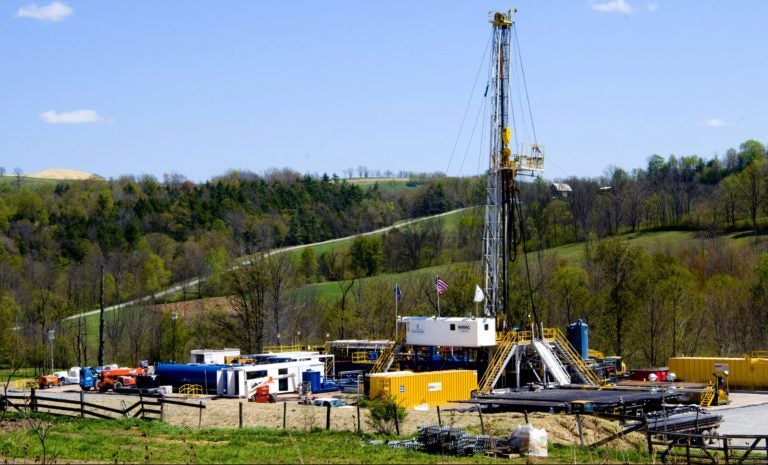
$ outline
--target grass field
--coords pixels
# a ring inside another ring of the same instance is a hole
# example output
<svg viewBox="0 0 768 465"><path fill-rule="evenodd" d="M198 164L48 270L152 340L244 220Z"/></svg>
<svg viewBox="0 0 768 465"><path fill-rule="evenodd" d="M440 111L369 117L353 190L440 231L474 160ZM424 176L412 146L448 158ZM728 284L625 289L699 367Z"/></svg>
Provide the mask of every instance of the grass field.
<svg viewBox="0 0 768 465"><path fill-rule="evenodd" d="M45 441L47 461L61 463L75 462L124 463L499 463L499 459L488 458L481 455L470 457L457 457L434 455L408 450L390 448L382 444L371 444L372 439L384 440L388 438L351 433L319 430L303 431L255 428L233 429L200 429L172 426L163 423L129 419L108 421L58 417L36 416L30 419L18 414L7 414L0 418L0 459L6 463L41 461L42 455L41 442L33 426L49 428ZM549 458L533 462L552 463L645 463L650 459L645 453L635 450L595 449L549 444ZM521 457L512 460L502 459L506 463L532 463L530 458Z"/></svg>

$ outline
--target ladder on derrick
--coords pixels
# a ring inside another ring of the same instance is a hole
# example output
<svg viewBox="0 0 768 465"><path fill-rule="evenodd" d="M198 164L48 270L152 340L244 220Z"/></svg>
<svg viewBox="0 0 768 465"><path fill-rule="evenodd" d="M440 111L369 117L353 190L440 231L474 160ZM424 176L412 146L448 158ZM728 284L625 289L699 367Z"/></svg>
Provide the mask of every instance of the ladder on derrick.
<svg viewBox="0 0 768 465"><path fill-rule="evenodd" d="M702 392L700 403L700 407L710 407L714 399L715 393L715 388L711 384L706 386L706 387Z"/></svg>
<svg viewBox="0 0 768 465"><path fill-rule="evenodd" d="M512 352L518 341L518 332L505 332L498 342L496 349L490 362L478 385L478 392L483 393L490 392L496 384L501 374L507 365L512 355Z"/></svg>
<svg viewBox="0 0 768 465"><path fill-rule="evenodd" d="M406 332L402 331L395 340L390 342L375 361L369 373L373 374L387 372L392 365L396 357L399 353L405 341Z"/></svg>
<svg viewBox="0 0 768 465"><path fill-rule="evenodd" d="M576 374L581 380L584 385L593 386L600 386L602 383L598 376L589 366L585 361L576 351L571 344L559 329L555 328L544 328L544 338L551 341L555 346L563 362L572 367Z"/></svg>

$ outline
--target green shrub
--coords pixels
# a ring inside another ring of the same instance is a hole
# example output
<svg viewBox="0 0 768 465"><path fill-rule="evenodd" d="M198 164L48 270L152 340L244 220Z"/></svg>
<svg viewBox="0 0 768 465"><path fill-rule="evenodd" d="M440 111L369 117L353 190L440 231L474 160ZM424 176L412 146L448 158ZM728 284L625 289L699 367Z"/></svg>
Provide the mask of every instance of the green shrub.
<svg viewBox="0 0 768 465"><path fill-rule="evenodd" d="M402 423L407 415L406 409L398 404L392 396L388 396L366 401L364 405L368 407L370 414L367 423L375 432L388 435L392 435L396 430L396 420Z"/></svg>

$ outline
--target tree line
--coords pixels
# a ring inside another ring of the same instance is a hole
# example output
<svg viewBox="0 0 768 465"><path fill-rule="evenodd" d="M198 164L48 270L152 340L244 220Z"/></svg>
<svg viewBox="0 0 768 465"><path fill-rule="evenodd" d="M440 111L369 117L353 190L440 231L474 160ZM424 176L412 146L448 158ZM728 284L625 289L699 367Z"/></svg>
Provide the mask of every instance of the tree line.
<svg viewBox="0 0 768 465"><path fill-rule="evenodd" d="M531 263L525 263L521 254L511 279L513 319L520 327L530 323L531 315L548 325L562 327L580 318L592 326L593 346L609 354L619 354L635 365L664 365L669 357L687 355L736 356L768 348L765 318L768 307L768 257L761 227L766 215L768 176L763 145L747 140L738 151L730 150L725 164L716 159L705 162L697 157L650 157L647 170L637 169L630 175L615 167L608 170L609 175L594 179L567 179L572 190L566 198L542 180L520 186L524 216L522 225ZM293 265L302 284L318 281L337 281L340 295L324 302L305 292L303 303L286 304L286 315L300 315L290 329L322 341L324 333L336 338L392 337L394 314L394 280L366 280L381 273L400 273L449 263L443 277L451 284L440 305L443 316L467 316L477 312L472 300L474 285L484 283L478 260L484 215L481 208L462 213L450 228L437 219L389 232L379 237L357 237L348 250L330 250L317 256L307 248ZM413 274L400 283L405 297L399 304L401 314L438 314L433 273ZM695 238L675 247L666 243L644 250L621 238L625 232L680 230L695 232ZM583 260L574 264L561 259L549 248L573 242L583 243ZM725 239L724 233L742 231L750 240L738 242ZM276 329L264 332L267 344L275 343ZM278 320L278 312L265 317Z"/></svg>
<svg viewBox="0 0 768 465"><path fill-rule="evenodd" d="M376 183L364 186L335 177L302 175L289 170L273 170L262 175L234 171L197 185L179 175L168 175L161 181L151 176L127 176L114 180L65 181L53 183L0 184L0 324L4 329L0 344L0 364L19 359L39 367L46 360L47 334L50 329L57 330L56 350L72 364L93 363L94 348L87 346L95 331L83 321L65 320L73 314L98 308L101 301L107 306L149 296L137 309L107 315L108 354L130 359L168 357L167 327L172 324L180 331L180 325L152 315L153 296L173 283L182 283L181 300L219 295L230 292L226 272L238 258L281 247L309 243L368 231L407 218L422 216L474 204L476 180L447 178L439 175L414 178L401 189L380 189ZM194 285L188 284L195 277L203 277Z"/></svg>
<svg viewBox="0 0 768 465"><path fill-rule="evenodd" d="M39 366L45 358L45 332L54 325L67 335L55 343L60 358L81 363L94 353L86 344L89 328L80 320L62 325L62 318L99 303L100 269L103 265L107 304L147 295L200 275L207 280L182 289L180 300L208 296L223 296L214 306L196 310L177 322L148 302L107 316L109 355L121 360L176 359L189 347L236 346L253 353L271 344L339 338L388 337L393 333L393 279L371 279L382 274L406 272L400 314L436 314L434 272L417 272L437 265L451 286L440 302L441 315L472 315L474 286L483 282L479 261L483 227L484 177L456 179L437 175L414 178L410 189L384 190L374 184L365 188L334 176L308 176L282 169L261 175L234 172L199 185L173 174L161 182L151 177L59 184L34 190L5 185L0 192L0 324L22 329L4 334L2 360L12 352ZM768 209L768 172L765 146L750 139L720 158L705 160L697 156L650 156L646 167L628 172L611 166L598 178L566 178L570 191L556 190L542 179L520 184L521 226L529 262L520 254L510 284L515 321L524 326L532 314L548 325L561 326L580 318L590 324L595 348L624 356L636 364L664 364L668 355L733 355L768 348L763 326L768 273L761 234ZM296 256L267 254L270 249L364 232L406 218L428 215L466 206L476 206L450 220L427 220L376 236L357 236L349 247L306 249ZM643 251L620 238L625 232L695 230L697 239L678 247ZM578 265L558 259L551 247L581 242L584 258ZM722 233L741 231L752 239L746 244L724 240ZM329 296L311 284L332 281L336 290ZM230 270L236 257L252 257L243 266Z"/></svg>

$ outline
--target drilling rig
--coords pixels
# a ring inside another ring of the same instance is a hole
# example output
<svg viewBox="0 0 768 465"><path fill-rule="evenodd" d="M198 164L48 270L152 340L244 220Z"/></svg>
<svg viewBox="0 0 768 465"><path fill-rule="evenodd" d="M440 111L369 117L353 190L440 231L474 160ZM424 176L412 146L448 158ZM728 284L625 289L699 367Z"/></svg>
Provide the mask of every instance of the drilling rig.
<svg viewBox="0 0 768 465"><path fill-rule="evenodd" d="M503 330L522 323L520 315L510 315L509 300L509 267L516 257L516 249L521 239L522 232L519 225L520 209L516 177L521 176L534 176L543 170L544 150L534 140L529 143L522 141L516 126L517 120L531 115L529 104L527 115L522 107L513 108L511 96L511 82L525 84L524 72L514 77L511 64L520 54L514 56L511 45L514 32L513 14L518 10L512 8L508 13L494 12L490 20L493 30L491 61L491 81L488 89L491 93L490 154L487 173L486 204L483 244L483 259L485 279L484 315L497 318L497 327Z"/></svg>

